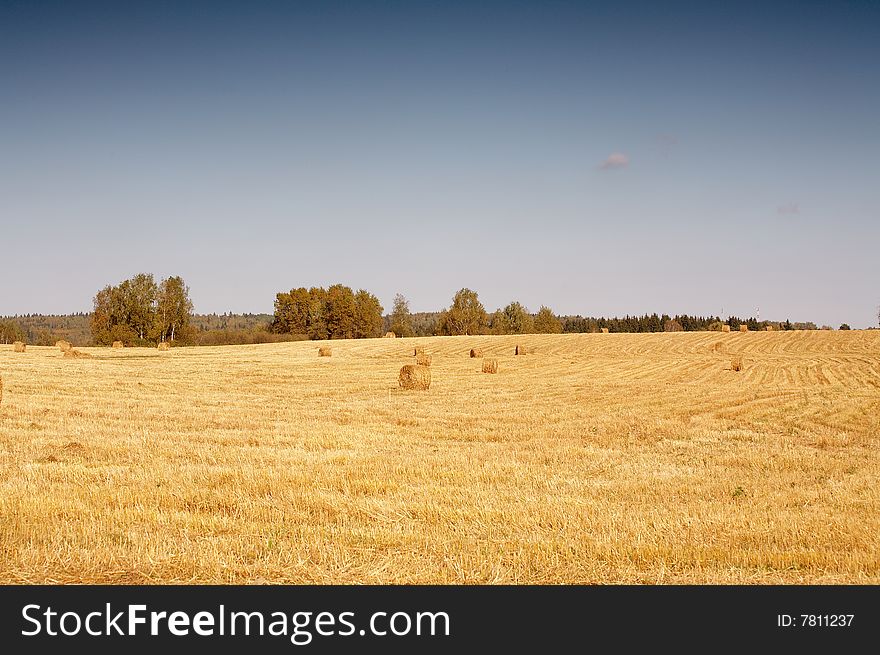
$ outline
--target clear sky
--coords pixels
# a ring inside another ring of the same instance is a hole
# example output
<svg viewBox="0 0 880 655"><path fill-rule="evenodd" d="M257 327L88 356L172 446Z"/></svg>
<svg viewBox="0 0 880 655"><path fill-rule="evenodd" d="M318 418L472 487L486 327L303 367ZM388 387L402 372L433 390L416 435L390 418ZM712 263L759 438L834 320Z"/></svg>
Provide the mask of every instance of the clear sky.
<svg viewBox="0 0 880 655"><path fill-rule="evenodd" d="M0 314L88 312L95 291L139 272L184 276L198 312L271 312L276 291L339 282L374 292L388 311L396 291L409 297L413 311L440 310L463 285L476 290L490 312L516 298L534 312L542 303L563 314L606 315L651 312L752 315L858 327L877 325L880 284L880 2L477 2L43 2L2 0L0 18Z"/></svg>

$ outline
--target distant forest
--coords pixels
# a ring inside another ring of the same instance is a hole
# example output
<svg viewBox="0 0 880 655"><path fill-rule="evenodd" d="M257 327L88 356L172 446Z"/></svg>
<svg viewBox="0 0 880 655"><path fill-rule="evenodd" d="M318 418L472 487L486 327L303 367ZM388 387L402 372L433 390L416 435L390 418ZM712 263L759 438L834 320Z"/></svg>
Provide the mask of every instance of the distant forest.
<svg viewBox="0 0 880 655"><path fill-rule="evenodd" d="M190 321L191 329L180 345L200 345L207 346L280 342L308 339L306 335L283 334L272 332L273 314L216 314L193 314ZM33 345L50 346L63 339L77 346L96 345L90 327L91 313L78 313L69 315L29 315L0 317L0 343L11 343L17 339ZM678 331L679 324L682 331L697 331L719 329L723 321L718 317L694 317L683 315L672 316L653 314L618 318L571 316L558 316L563 333L599 332L605 326L612 332L647 332ZM443 312L415 312L410 315L413 336L431 336L439 333L438 326ZM735 330L745 321L750 330L761 330L769 324L780 330L792 329L818 329L814 323L763 321L731 317L727 322ZM383 316L383 332L391 331L392 319L391 314Z"/></svg>
<svg viewBox="0 0 880 655"><path fill-rule="evenodd" d="M0 317L0 343L24 342L36 346L50 346L63 339L76 346L108 345L118 340L127 345L153 345L167 340L178 345L215 346L289 341L379 337L392 332L397 337L442 335L584 333L605 331L635 333L702 331L738 330L743 323L753 332L772 326L776 330L816 330L813 322L759 321L755 318L653 314L619 317L559 316L544 305L534 314L515 300L489 314L474 291L464 288L456 292L449 307L437 312L410 312L408 299L399 294L394 298L392 310L386 315L376 295L340 284L328 287L296 288L276 294L274 314L193 314L189 291L182 277L170 277L157 282L151 274L141 273L116 285L107 285L94 296L94 312L65 315L27 315ZM851 329L845 324L838 329Z"/></svg>

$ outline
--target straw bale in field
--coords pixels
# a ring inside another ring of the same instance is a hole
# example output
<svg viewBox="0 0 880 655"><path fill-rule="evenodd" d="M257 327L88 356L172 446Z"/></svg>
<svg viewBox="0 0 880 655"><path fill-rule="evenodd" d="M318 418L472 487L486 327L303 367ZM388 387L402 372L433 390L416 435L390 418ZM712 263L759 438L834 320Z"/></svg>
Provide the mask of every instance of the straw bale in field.
<svg viewBox="0 0 880 655"><path fill-rule="evenodd" d="M431 381L431 372L429 367L420 365L413 365L409 364L402 367L399 374L399 384L403 389L412 390L426 390L430 387Z"/></svg>

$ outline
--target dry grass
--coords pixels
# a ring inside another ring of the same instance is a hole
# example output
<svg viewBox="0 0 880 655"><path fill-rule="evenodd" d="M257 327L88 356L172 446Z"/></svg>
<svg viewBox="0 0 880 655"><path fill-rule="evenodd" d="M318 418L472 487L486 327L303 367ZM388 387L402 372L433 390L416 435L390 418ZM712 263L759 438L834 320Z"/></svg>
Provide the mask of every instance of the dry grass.
<svg viewBox="0 0 880 655"><path fill-rule="evenodd" d="M498 363L496 359L488 359L484 359L482 366L482 372L494 374L498 372Z"/></svg>
<svg viewBox="0 0 880 655"><path fill-rule="evenodd" d="M63 358L70 359L90 359L94 356L89 353L80 351L76 349L71 348L63 352Z"/></svg>
<svg viewBox="0 0 880 655"><path fill-rule="evenodd" d="M420 353L420 354L416 356L416 364L423 366L431 366L432 360L432 355L424 353Z"/></svg>
<svg viewBox="0 0 880 655"><path fill-rule="evenodd" d="M4 392L0 418L0 582L221 583L260 581L279 583L880 583L880 331L761 332L728 341L729 357L708 351L718 334L692 333L419 338L433 355L431 388L417 393L398 388L401 344L385 339L334 342L334 358L320 361L311 342L175 349L174 358L148 348L127 348L109 357L63 362L56 348L30 347L26 358L0 348ZM480 375L467 354L472 346L499 360L504 375ZM534 357L512 357L517 342L537 347ZM749 363L740 373L730 371L731 358L740 355Z"/></svg>

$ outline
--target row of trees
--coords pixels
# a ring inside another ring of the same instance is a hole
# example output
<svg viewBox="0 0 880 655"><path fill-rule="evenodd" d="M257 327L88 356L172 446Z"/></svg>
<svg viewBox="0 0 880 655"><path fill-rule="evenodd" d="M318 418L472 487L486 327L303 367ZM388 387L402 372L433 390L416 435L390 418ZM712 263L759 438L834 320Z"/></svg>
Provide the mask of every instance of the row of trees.
<svg viewBox="0 0 880 655"><path fill-rule="evenodd" d="M115 341L121 341L126 345L140 345L168 341L185 340L189 335L193 306L189 296L189 290L181 277L168 277L157 284L152 274L141 273L115 286L108 285L94 296L94 308L91 318L92 340L99 345L108 345Z"/></svg>
<svg viewBox="0 0 880 655"><path fill-rule="evenodd" d="M326 289L319 287L293 289L276 295L274 316L271 326L272 332L280 334L301 335L316 340L333 339L367 338L381 336L383 325L383 308L376 296L362 289L355 292L349 287L338 283Z"/></svg>

